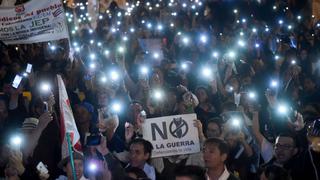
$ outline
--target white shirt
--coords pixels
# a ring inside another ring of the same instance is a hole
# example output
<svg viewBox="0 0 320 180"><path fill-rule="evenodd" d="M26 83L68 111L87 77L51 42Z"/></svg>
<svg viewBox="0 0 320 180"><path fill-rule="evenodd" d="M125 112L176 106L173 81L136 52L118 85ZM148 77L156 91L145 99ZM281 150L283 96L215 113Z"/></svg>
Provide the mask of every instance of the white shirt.
<svg viewBox="0 0 320 180"><path fill-rule="evenodd" d="M261 145L261 155L264 161L265 162L269 162L273 157L273 144L269 142L266 138L263 138Z"/></svg>
<svg viewBox="0 0 320 180"><path fill-rule="evenodd" d="M224 171L218 179L219 180L227 180L229 178L230 174L225 165L224 170ZM209 176L207 175L209 174L206 174L207 178L207 180L211 180Z"/></svg>

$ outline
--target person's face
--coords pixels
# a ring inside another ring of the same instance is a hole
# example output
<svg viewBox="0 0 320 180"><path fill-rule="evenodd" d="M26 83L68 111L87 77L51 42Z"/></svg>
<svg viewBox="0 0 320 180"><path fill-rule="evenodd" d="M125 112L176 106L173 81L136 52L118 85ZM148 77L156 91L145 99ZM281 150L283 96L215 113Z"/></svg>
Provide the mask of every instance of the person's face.
<svg viewBox="0 0 320 180"><path fill-rule="evenodd" d="M203 154L203 158L205 163L205 167L208 168L214 169L224 165L224 161L226 160L227 156L227 154L221 154L220 150L219 150L217 145L215 144L206 144L204 147Z"/></svg>
<svg viewBox="0 0 320 180"><path fill-rule="evenodd" d="M274 148L275 157L277 162L280 163L284 164L285 163L293 157L297 151L296 146L295 148L294 140L290 137L278 137L276 140Z"/></svg>
<svg viewBox="0 0 320 180"><path fill-rule="evenodd" d="M106 106L108 103L109 98L109 94L105 91L102 91L98 92L98 98L97 96L98 100L98 104L101 106Z"/></svg>
<svg viewBox="0 0 320 180"><path fill-rule="evenodd" d="M144 146L141 144L131 144L130 148L129 157L131 166L141 168L143 168L144 165L148 159L150 154L144 152Z"/></svg>
<svg viewBox="0 0 320 180"><path fill-rule="evenodd" d="M313 151L320 153L320 137L309 137L308 139L310 144Z"/></svg>
<svg viewBox="0 0 320 180"><path fill-rule="evenodd" d="M83 161L78 159L76 159L75 158L74 163L76 174L77 180L79 180L83 175ZM69 162L65 168L65 171L68 177L68 178L72 179L73 176L72 171L71 163Z"/></svg>
<svg viewBox="0 0 320 180"><path fill-rule="evenodd" d="M196 91L196 95L200 103L204 103L207 99L208 97L206 91L203 89L199 89Z"/></svg>
<svg viewBox="0 0 320 180"><path fill-rule="evenodd" d="M208 124L206 133L208 138L216 137L220 137L221 132L220 131L219 127L216 123L212 122L208 123Z"/></svg>
<svg viewBox="0 0 320 180"><path fill-rule="evenodd" d="M225 140L231 148L235 147L236 146L238 141L238 137L237 133L233 132L228 132L225 137Z"/></svg>

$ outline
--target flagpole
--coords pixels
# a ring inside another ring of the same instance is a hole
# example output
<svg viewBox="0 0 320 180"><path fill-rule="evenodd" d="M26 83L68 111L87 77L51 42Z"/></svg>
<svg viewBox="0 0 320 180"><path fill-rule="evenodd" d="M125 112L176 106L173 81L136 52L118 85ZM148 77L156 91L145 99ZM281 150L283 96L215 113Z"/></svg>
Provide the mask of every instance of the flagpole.
<svg viewBox="0 0 320 180"><path fill-rule="evenodd" d="M73 154L71 142L70 134L68 131L66 134L68 146L68 148L70 159L71 166L72 170L73 180L77 180L75 168L74 163Z"/></svg>

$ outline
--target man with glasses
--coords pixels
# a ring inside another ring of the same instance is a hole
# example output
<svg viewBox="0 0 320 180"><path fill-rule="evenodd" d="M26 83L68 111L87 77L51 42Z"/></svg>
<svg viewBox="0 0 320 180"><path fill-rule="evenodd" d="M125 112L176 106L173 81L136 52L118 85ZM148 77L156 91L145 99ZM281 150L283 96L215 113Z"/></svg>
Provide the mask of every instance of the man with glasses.
<svg viewBox="0 0 320 180"><path fill-rule="evenodd" d="M276 165L284 168L288 170L292 169L293 167L296 163L294 163L295 158L294 158L297 154L298 153L298 149L295 141L295 137L293 135L289 134L281 134L277 136L273 149L274 149L274 157L268 162L264 165L263 166L265 167L269 165Z"/></svg>

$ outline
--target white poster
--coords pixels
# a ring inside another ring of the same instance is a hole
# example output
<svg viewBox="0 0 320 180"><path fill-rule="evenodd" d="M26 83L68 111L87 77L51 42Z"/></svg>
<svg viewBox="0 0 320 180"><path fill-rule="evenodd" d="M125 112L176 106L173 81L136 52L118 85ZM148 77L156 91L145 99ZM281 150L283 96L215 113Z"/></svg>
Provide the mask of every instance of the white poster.
<svg viewBox="0 0 320 180"><path fill-rule="evenodd" d="M7 44L24 44L42 42L62 39L64 38L68 38L68 32L65 20L63 5L60 0L32 0L28 2L14 7L0 8L0 40Z"/></svg>
<svg viewBox="0 0 320 180"><path fill-rule="evenodd" d="M152 157L160 157L176 155L187 154L195 153L200 152L200 146L197 128L194 125L194 121L196 118L196 114L185 114L179 115L162 117L156 118L146 119L142 127L143 131L143 138L149 141L153 144L154 149L152 153Z"/></svg>

